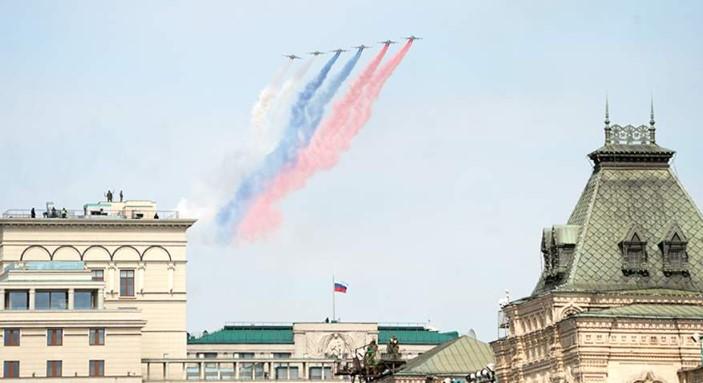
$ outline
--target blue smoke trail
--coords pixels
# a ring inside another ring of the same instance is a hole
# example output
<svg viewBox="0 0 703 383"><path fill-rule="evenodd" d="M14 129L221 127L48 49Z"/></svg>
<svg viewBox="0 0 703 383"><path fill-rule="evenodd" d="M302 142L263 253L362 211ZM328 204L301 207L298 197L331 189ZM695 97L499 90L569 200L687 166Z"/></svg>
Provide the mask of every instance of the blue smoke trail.
<svg viewBox="0 0 703 383"><path fill-rule="evenodd" d="M330 82L325 91L321 93L309 104L307 117L310 121L301 128L300 132L303 144L298 147L306 147L317 129L323 116L325 106L330 102L342 84L348 77L360 58L362 53L363 49L358 49L355 55L346 63L342 69Z"/></svg>
<svg viewBox="0 0 703 383"><path fill-rule="evenodd" d="M231 222L240 220L249 204L287 163L294 161L297 151L299 130L306 124L306 107L326 78L334 64L340 56L339 51L327 61L316 77L311 80L299 94L297 100L292 106L290 120L281 140L277 146L265 159L261 167L244 179L232 200L218 212L217 221L220 225L226 225Z"/></svg>

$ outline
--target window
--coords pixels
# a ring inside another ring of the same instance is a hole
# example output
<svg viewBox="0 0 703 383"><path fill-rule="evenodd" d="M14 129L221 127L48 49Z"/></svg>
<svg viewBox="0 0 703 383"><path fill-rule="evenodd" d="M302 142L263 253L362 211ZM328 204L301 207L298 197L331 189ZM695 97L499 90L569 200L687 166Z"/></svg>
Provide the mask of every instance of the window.
<svg viewBox="0 0 703 383"><path fill-rule="evenodd" d="M74 308L78 310L82 310L97 309L97 290L76 290L74 294Z"/></svg>
<svg viewBox="0 0 703 383"><path fill-rule="evenodd" d="M63 333L62 329L48 329L47 332L47 345L50 346L58 346L62 345L62 341Z"/></svg>
<svg viewBox="0 0 703 383"><path fill-rule="evenodd" d="M238 358L241 359L254 359L254 353L238 353Z"/></svg>
<svg viewBox="0 0 703 383"><path fill-rule="evenodd" d="M38 310L66 310L68 306L68 295L67 290L37 290L35 298L35 308Z"/></svg>
<svg viewBox="0 0 703 383"><path fill-rule="evenodd" d="M134 296L134 270L120 270L120 296Z"/></svg>
<svg viewBox="0 0 703 383"><path fill-rule="evenodd" d="M93 269L92 271L91 269L92 279L94 281L104 281L104 270L102 269Z"/></svg>
<svg viewBox="0 0 703 383"><path fill-rule="evenodd" d="M28 290L8 290L5 294L5 309L10 310L27 310L29 307Z"/></svg>
<svg viewBox="0 0 703 383"><path fill-rule="evenodd" d="M3 377L6 378L18 378L19 376L20 362L18 361L4 361L3 368Z"/></svg>
<svg viewBox="0 0 703 383"><path fill-rule="evenodd" d="M19 346L20 344L20 329L5 329L4 332L4 345L7 346Z"/></svg>
<svg viewBox="0 0 703 383"><path fill-rule="evenodd" d="M273 353L273 359L287 359L291 357L291 353Z"/></svg>
<svg viewBox="0 0 703 383"><path fill-rule="evenodd" d="M311 380L322 380L327 379L332 377L331 367L310 367L309 372L310 381Z"/></svg>
<svg viewBox="0 0 703 383"><path fill-rule="evenodd" d="M684 276L689 276L687 246L687 240L680 228L675 224L669 231L666 237L658 245L662 253L663 259L663 273L668 277L674 274L680 274Z"/></svg>
<svg viewBox="0 0 703 383"><path fill-rule="evenodd" d="M89 363L89 376L94 377L100 377L104 376L104 360L90 360Z"/></svg>
<svg viewBox="0 0 703 383"><path fill-rule="evenodd" d="M646 248L647 242L642 240L640 235L632 228L624 240L619 243L623 258L622 269L624 275L628 276L636 274L643 276L648 276L649 274L647 267L647 257Z"/></svg>
<svg viewBox="0 0 703 383"><path fill-rule="evenodd" d="M61 377L62 375L62 361L58 361L54 360L52 361L47 361L47 365L46 374L47 377Z"/></svg>
<svg viewBox="0 0 703 383"><path fill-rule="evenodd" d="M299 380L298 366L278 366L275 370L275 380Z"/></svg>
<svg viewBox="0 0 703 383"><path fill-rule="evenodd" d="M93 328L89 330L89 344L92 345L104 345L105 343L105 329L103 328Z"/></svg>

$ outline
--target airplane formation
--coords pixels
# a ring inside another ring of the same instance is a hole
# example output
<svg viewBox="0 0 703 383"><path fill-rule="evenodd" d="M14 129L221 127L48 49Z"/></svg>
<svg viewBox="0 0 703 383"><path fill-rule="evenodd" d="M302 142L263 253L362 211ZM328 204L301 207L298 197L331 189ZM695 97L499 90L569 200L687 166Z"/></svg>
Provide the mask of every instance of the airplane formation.
<svg viewBox="0 0 703 383"><path fill-rule="evenodd" d="M294 54L284 54L283 56L287 58L292 61L297 59L301 59L303 58ZM406 40L413 41L422 39L422 37L415 36L411 35L403 38ZM316 50L307 53L314 56L324 55L327 52L318 51L320 50ZM389 45L398 43L397 41L390 40L380 41L379 44ZM372 47L362 44L351 48L362 50L367 49ZM339 53L346 52L347 50L339 48L329 51L331 53Z"/></svg>

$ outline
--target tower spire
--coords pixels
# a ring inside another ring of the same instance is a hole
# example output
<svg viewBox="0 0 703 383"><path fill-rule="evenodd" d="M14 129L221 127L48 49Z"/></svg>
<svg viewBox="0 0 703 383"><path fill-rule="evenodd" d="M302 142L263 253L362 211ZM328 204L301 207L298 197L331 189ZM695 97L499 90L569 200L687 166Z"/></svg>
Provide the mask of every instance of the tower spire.
<svg viewBox="0 0 703 383"><path fill-rule="evenodd" d="M610 122L609 117L609 104L608 97L606 94L605 107L605 120L604 120L606 127L609 126Z"/></svg>
<svg viewBox="0 0 703 383"><path fill-rule="evenodd" d="M648 130L649 132L649 143L652 144L656 144L656 133L655 126L654 111L653 100L653 96L652 94L650 101L650 118L649 125L650 125Z"/></svg>
<svg viewBox="0 0 703 383"><path fill-rule="evenodd" d="M606 145L611 144L613 143L612 130L610 126L609 113L609 103L607 94L606 93L605 108L605 121L604 119L605 127L604 129L605 133L605 143Z"/></svg>

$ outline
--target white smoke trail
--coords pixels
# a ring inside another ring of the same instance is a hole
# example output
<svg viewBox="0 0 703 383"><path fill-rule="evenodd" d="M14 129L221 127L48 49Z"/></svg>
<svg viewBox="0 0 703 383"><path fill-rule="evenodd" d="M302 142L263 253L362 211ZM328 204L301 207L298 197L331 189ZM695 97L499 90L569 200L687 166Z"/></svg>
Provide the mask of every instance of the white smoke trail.
<svg viewBox="0 0 703 383"><path fill-rule="evenodd" d="M272 130L271 115L272 109L290 106L279 101L282 95L292 94L310 66L310 61L306 62L285 84L283 80L292 66L292 61L289 60L276 71L271 82L260 93L250 112L249 130L245 133L249 137L244 137L223 160L218 167L209 172L202 174L200 180L194 180L189 198L182 197L178 204L177 209L182 216L199 220L197 234L202 242L209 243L215 241L212 233L216 232L212 226L218 208L223 205L230 196L233 185L237 185L246 174L256 167L277 142L282 133L280 128Z"/></svg>
<svg viewBox="0 0 703 383"><path fill-rule="evenodd" d="M261 137L262 147L264 154L270 153L276 146L289 119L290 109L295 92L300 89L300 85L305 75L315 60L315 56L305 62L296 72L295 74L282 85L279 96L274 100L274 104L271 110L270 119L270 123L267 136Z"/></svg>

